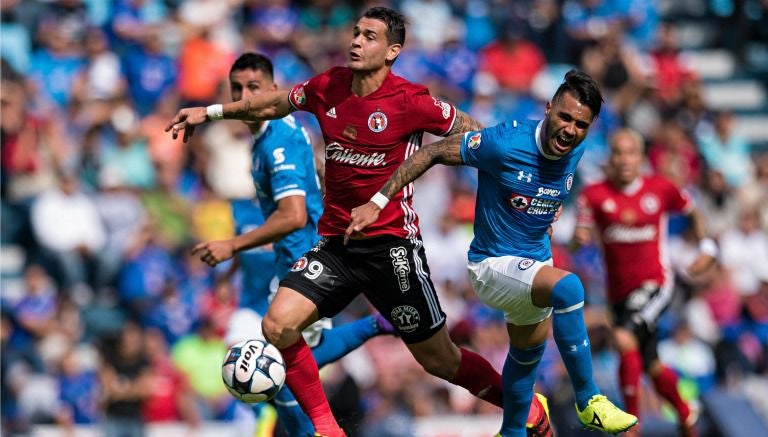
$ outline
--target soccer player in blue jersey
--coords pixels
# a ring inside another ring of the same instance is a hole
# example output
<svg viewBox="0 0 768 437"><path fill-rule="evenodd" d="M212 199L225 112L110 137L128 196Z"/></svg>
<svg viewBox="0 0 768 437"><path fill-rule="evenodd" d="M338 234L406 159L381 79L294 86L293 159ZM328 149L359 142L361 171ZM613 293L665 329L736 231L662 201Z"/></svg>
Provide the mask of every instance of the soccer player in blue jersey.
<svg viewBox="0 0 768 437"><path fill-rule="evenodd" d="M536 368L543 354L548 330L547 320L551 315L554 337L573 386L578 417L584 427L614 434L625 431L637 423L637 418L620 410L601 394L593 379L590 345L583 317L584 288L577 276L570 272L553 267L548 231L558 210L571 190L577 165L584 152L583 140L602 106L602 98L596 83L585 73L571 70L548 104L542 121L511 121L481 130L453 136L425 146L403 163L371 201L352 210L351 222L346 232L346 238L358 234L375 221L389 199L435 164L474 166L480 171L474 225L475 237L470 246L468 267L471 281L478 296L486 303L505 312L510 340L510 349L502 373L504 396L504 416L500 436L524 437L527 409L531 401Z"/></svg>
<svg viewBox="0 0 768 437"><path fill-rule="evenodd" d="M270 300L270 282L276 277L274 284L283 279L295 264L307 263L302 255L311 249L319 239L317 232L317 221L322 213L322 197L314 163L314 156L307 131L290 115L281 119L261 122L246 122L254 138L252 153L252 177L257 190L258 205L251 201L237 201L232 204L237 233L235 237L227 240L204 242L195 246L193 252L209 265L214 266L235 256L243 275L243 290L240 307L252 310L240 310L233 315L226 339L231 343L250 338L263 338L261 331L261 317L266 313ZM379 314L331 329L329 319L322 319L305 330L304 335L318 366L334 361L363 344L368 339L376 335L394 333L394 328ZM236 60L230 71L230 90L233 101L247 99L264 91L278 89L273 81L273 65L267 57L253 53L245 53ZM315 431L309 419L301 410L288 388L284 387L275 399L279 419L291 436L311 436Z"/></svg>

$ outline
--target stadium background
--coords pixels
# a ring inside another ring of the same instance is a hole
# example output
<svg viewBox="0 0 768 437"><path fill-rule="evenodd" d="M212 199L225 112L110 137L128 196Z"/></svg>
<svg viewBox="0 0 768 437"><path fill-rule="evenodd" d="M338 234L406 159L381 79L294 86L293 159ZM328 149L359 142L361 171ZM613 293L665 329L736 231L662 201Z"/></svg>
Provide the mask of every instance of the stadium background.
<svg viewBox="0 0 768 437"><path fill-rule="evenodd" d="M649 166L690 191L707 217L709 229L722 246L719 266L696 282L681 275L676 301L662 323L661 357L681 375L686 392L703 405L710 435L759 435L757 416L768 422L768 4L765 0L528 0L514 1L452 0L355 1L221 0L5 0L0 4L2 63L2 418L3 434L56 433L63 429L98 434L104 419L97 371L102 363L117 359L114 350L129 343L148 358L153 373L152 394L135 420L151 423L155 435L235 435L238 412L220 381L218 368L225 349L220 337L237 299L238 287L214 282L214 272L187 254L192 242L231 235L228 200L253 196L248 170L249 134L238 122L217 122L198 132L188 146L172 140L161 129L180 106L228 101L226 77L231 61L242 51L255 50L273 57L278 85L285 88L344 60L350 32L357 15L368 6L385 3L404 12L410 22L406 45L394 67L395 72L430 89L488 125L512 118L541 118L545 102L570 66L580 66L600 82L608 104L587 138L588 150L578 173L579 185L599 179L609 132L624 124L640 131L648 143ZM322 373L332 405L352 437L489 435L496 431L498 411L424 373L395 338L378 338ZM437 167L417 182L416 201L431 267L454 338L478 351L500 369L507 349L503 318L477 301L466 281L465 253L470 237L476 175L469 169ZM556 263L579 273L587 287L595 370L601 387L615 401L620 399L604 304L603 270L596 247L568 251L574 215L569 204L554 232ZM549 348L539 371L539 389L549 396L561 435L578 435L568 383L555 348ZM674 435L669 413L649 390L643 405L646 435ZM692 254L683 222L671 220L670 256L679 273ZM338 324L370 311L362 300L338 316ZM313 119L300 117L310 128L321 159L324 149Z"/></svg>

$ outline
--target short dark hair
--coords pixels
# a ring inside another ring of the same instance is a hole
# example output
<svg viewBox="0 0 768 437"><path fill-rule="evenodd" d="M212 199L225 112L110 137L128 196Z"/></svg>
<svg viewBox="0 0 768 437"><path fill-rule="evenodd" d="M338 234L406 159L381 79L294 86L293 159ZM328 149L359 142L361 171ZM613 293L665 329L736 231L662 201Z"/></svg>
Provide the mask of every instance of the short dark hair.
<svg viewBox="0 0 768 437"><path fill-rule="evenodd" d="M557 89L552 99L553 102L561 98L564 93L569 92L575 96L581 102L591 109L593 116L593 120L597 118L600 112L603 100L601 93L597 84L588 74L577 69L572 69L565 74L564 81Z"/></svg>
<svg viewBox="0 0 768 437"><path fill-rule="evenodd" d="M233 64L230 70L230 75L236 71L248 70L261 71L266 74L272 79L274 76L274 72L273 65L270 59L264 55L252 52L246 52L241 55Z"/></svg>
<svg viewBox="0 0 768 437"><path fill-rule="evenodd" d="M362 17L380 20L384 22L387 26L387 32L386 34L387 40L390 45L395 44L404 45L405 41L406 33L405 25L406 21L404 16L398 12L389 8L383 7L371 7L363 13Z"/></svg>

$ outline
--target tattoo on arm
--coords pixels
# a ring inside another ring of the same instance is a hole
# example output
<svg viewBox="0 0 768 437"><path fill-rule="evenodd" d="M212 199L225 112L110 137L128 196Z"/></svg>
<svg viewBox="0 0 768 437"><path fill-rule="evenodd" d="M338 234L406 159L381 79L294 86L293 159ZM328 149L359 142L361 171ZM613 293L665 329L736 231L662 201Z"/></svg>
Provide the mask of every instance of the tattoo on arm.
<svg viewBox="0 0 768 437"><path fill-rule="evenodd" d="M447 135L451 135L463 133L470 131L480 130L484 127L482 123L474 119L464 112L457 109L456 112L456 117L453 125Z"/></svg>
<svg viewBox="0 0 768 437"><path fill-rule="evenodd" d="M255 97L228 104L224 107L225 113L225 118L230 118L240 120L258 121L281 118L293 111L293 107L287 102L287 92L268 92Z"/></svg>
<svg viewBox="0 0 768 437"><path fill-rule="evenodd" d="M248 120L249 112L251 108L251 104L250 100L246 99L239 105L233 110L231 119L232 118L239 120Z"/></svg>
<svg viewBox="0 0 768 437"><path fill-rule="evenodd" d="M407 185L416 179L431 167L438 163L445 165L459 165L463 164L460 151L463 134L458 134L424 146L411 156L399 167L382 188L380 192L390 199Z"/></svg>

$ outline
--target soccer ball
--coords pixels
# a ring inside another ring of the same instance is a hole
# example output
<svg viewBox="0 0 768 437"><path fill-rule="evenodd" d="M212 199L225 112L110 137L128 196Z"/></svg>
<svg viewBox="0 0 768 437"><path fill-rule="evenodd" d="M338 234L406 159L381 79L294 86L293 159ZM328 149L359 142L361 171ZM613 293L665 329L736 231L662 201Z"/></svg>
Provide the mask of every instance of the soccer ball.
<svg viewBox="0 0 768 437"><path fill-rule="evenodd" d="M280 390L285 382L286 374L284 359L276 347L263 340L253 339L237 343L229 349L222 365L222 377L226 387L234 397L244 402L251 403L265 402L273 398Z"/></svg>

